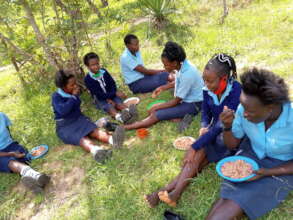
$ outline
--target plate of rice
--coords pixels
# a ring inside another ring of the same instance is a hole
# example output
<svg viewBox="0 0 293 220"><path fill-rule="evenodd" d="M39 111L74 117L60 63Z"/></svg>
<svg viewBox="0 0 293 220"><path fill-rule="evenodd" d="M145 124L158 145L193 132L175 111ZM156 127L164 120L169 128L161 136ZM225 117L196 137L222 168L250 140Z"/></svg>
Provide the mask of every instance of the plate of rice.
<svg viewBox="0 0 293 220"><path fill-rule="evenodd" d="M184 137L180 137L176 139L173 143L173 145L176 149L181 150L185 150L185 151L189 149L190 149L191 145L194 143L195 139L193 137L187 136L182 136Z"/></svg>

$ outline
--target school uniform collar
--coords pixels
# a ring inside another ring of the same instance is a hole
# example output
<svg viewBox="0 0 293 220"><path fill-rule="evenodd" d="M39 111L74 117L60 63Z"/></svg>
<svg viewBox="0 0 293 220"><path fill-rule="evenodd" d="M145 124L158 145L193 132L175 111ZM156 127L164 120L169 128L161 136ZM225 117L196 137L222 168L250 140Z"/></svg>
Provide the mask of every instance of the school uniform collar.
<svg viewBox="0 0 293 220"><path fill-rule="evenodd" d="M207 91L208 95L212 97L213 100L215 105L219 106L230 93L232 90L234 80L232 79L230 79L227 84L227 86L224 93L222 95L220 99L220 101L218 98L216 94L211 91L205 86L204 86L203 90Z"/></svg>
<svg viewBox="0 0 293 220"><path fill-rule="evenodd" d="M90 77L95 80L97 80L103 77L103 76L106 71L103 69L99 69L99 71L101 75L98 77L94 76L96 75L90 71L89 72Z"/></svg>
<svg viewBox="0 0 293 220"><path fill-rule="evenodd" d="M66 98L75 98L75 96L68 93L64 92L65 91L60 88L58 88L57 93L63 97Z"/></svg>
<svg viewBox="0 0 293 220"><path fill-rule="evenodd" d="M140 51L135 52L135 54L134 56L128 48L125 49L125 50L127 54L128 55L132 57L137 58L140 52Z"/></svg>

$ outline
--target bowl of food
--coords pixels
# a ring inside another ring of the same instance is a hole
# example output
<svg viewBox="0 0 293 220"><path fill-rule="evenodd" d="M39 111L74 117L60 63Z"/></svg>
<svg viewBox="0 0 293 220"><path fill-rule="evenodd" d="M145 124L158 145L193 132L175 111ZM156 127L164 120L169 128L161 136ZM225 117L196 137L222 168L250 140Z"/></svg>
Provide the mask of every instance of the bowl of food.
<svg viewBox="0 0 293 220"><path fill-rule="evenodd" d="M259 167L257 163L253 160L247 157L241 156L230 156L232 157L227 157L221 160L217 163L216 170L219 175L223 178L233 182L240 182L248 180L256 175L252 172L259 169Z"/></svg>
<svg viewBox="0 0 293 220"><path fill-rule="evenodd" d="M146 138L149 134L149 132L147 128L139 128L141 129L137 129L136 132L137 138L138 136L141 140L142 139Z"/></svg>
<svg viewBox="0 0 293 220"><path fill-rule="evenodd" d="M154 105L161 104L166 102L166 100L156 100L154 101L149 104L148 103L147 110L151 109Z"/></svg>
<svg viewBox="0 0 293 220"><path fill-rule="evenodd" d="M137 97L129 97L131 98L127 98L126 101L125 99L123 103L127 105L128 107L133 104L136 105L140 102L140 99Z"/></svg>
<svg viewBox="0 0 293 220"><path fill-rule="evenodd" d="M186 150L190 149L191 145L194 143L195 139L193 137L187 136L182 136L184 137L180 137L176 139L173 143L173 145L176 149L181 150Z"/></svg>
<svg viewBox="0 0 293 220"><path fill-rule="evenodd" d="M39 158L43 156L47 153L49 148L48 147L48 146L43 144L38 146L37 146L32 149L29 153L29 155L28 155L30 159L35 159Z"/></svg>

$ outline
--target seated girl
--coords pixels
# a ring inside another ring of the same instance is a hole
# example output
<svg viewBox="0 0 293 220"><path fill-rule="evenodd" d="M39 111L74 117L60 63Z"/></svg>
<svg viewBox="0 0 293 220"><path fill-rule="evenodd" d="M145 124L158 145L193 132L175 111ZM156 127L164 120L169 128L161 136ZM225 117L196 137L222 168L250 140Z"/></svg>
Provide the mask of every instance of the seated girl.
<svg viewBox="0 0 293 220"><path fill-rule="evenodd" d="M26 187L35 193L39 193L43 191L44 187L49 183L50 177L45 174L37 172L29 166L28 167L28 162L30 162L29 158L27 157L28 151L22 146L12 139L10 132L8 127L12 124L9 119L4 113L0 112L0 172L11 173L11 172L21 174L21 180L25 187Z"/></svg>
<svg viewBox="0 0 293 220"><path fill-rule="evenodd" d="M283 79L269 71L254 68L247 71L241 75L241 79L243 91L240 97L240 104L235 114L231 109L227 109L220 115L224 128L223 136L225 144L228 148L233 149L240 145L239 155L245 156L251 158L259 165L260 169L254 172L257 175L248 181L239 183L233 183L227 180L221 185L220 198L209 212L207 219L236 219L240 218L245 214L250 219L256 219L264 215L284 201L293 188L293 107L288 94L288 88Z"/></svg>
<svg viewBox="0 0 293 220"><path fill-rule="evenodd" d="M79 93L80 91L74 76L61 70L56 73L55 83L58 89L52 96L52 104L55 116L56 126L56 131L59 138L66 144L79 145L86 151L91 153L97 162L101 162L111 155L111 151L104 149L94 144L90 138L91 138L107 143L111 144L115 148L121 147L123 143L124 139L124 129L120 126L118 126L112 135L98 129L96 125L81 113L80 107L81 101L79 97Z"/></svg>
<svg viewBox="0 0 293 220"><path fill-rule="evenodd" d="M222 126L219 117L225 106L231 109L236 110L239 103L239 99L241 91L241 85L235 80L236 76L236 66L233 58L225 54L217 54L210 59L206 65L204 70L203 77L206 87L204 87L203 96L204 96L202 108L202 127L199 132L199 137L193 144L191 148L187 151L183 161L183 166L178 176L168 184L168 185L153 193L145 196L145 198L151 207L155 207L159 202L160 200L171 206L176 206L176 204L184 190L189 183L191 178L195 177L206 165L212 162L216 162L221 159L232 154L225 146L222 139Z"/></svg>
<svg viewBox="0 0 293 220"><path fill-rule="evenodd" d="M192 115L196 115L200 111L201 107L202 99L202 93L203 81L198 70L186 59L186 55L184 50L181 46L176 43L172 42L167 42L161 56L162 61L166 70L169 72L176 70L175 82L169 82L166 86L160 87L160 91L170 88L175 87L174 94L174 99L162 104L154 105L149 111L149 115L146 119L128 125L124 125L124 129L130 129L145 128L150 126L162 120L181 119L188 114Z"/></svg>
<svg viewBox="0 0 293 220"><path fill-rule="evenodd" d="M123 102L123 101L117 94L117 89L115 81L106 69L100 67L100 63L99 56L92 52L84 55L84 63L87 67L89 71L84 80L85 84L87 88L90 92L96 103L97 108L103 110L109 114L118 121L122 123L133 121L137 118L137 113L136 106L132 105L128 108ZM118 112L121 111L121 113Z"/></svg>

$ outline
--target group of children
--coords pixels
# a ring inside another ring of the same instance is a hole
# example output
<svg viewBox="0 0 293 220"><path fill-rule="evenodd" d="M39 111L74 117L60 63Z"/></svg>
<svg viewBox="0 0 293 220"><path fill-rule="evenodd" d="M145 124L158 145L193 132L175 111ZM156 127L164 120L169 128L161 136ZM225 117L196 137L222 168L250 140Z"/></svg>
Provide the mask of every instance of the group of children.
<svg viewBox="0 0 293 220"><path fill-rule="evenodd" d="M80 146L86 151L91 153L96 161L102 162L111 156L112 150L106 150L95 144L92 140L98 140L118 148L123 145L125 130L149 127L162 120L173 120L180 121L180 128L186 128L194 116L200 112L202 120L199 136L192 146L186 153L181 171L170 183L158 190L145 196L145 200L151 207L155 207L161 201L171 206L175 206L190 180L211 162L216 162L235 153L249 157L256 161L261 167L256 173L256 179L248 182L238 183L224 182L221 188L221 199L217 201L208 214L207 219L231 219L246 214L251 220L263 215L278 205L289 193L293 188L293 135L289 136L293 130L293 108L288 97L288 88L282 79L269 71L258 69L249 70L241 75L241 85L237 80L237 71L235 62L232 57L222 53L214 55L207 63L202 74L187 60L185 50L175 42L166 43L161 56L164 70L149 69L145 67L139 50L139 40L135 35L129 34L123 39L126 47L120 59L121 69L125 82L134 94L153 92L152 96L156 97L164 90L174 88L174 98L165 103L155 105L148 111L149 116L138 122L138 113L135 105L126 106L123 102L125 95L117 89L115 81L106 69L101 67L99 56L94 53L89 53L84 56L84 63L89 71L84 80L85 84L94 100L97 107L110 115L118 123L113 123L112 132L102 130L108 122L98 126L81 113L80 107L81 101L79 97L80 90L73 75L60 69L56 74L55 82L58 89L52 96L52 104L55 116L57 136L65 143ZM26 164L30 161L26 157L27 151L11 138L8 127L11 121L1 112L0 117L0 150L1 172L13 172L21 174L24 185L36 192L40 192L50 179L47 175L37 172Z"/></svg>

